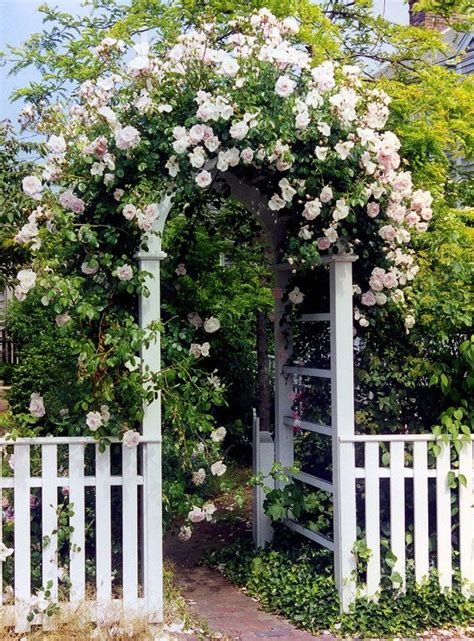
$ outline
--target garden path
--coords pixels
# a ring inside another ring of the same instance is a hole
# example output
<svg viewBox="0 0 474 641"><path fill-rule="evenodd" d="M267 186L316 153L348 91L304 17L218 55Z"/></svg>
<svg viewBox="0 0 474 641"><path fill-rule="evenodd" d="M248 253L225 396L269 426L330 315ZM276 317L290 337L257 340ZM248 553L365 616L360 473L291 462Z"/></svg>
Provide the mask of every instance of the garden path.
<svg viewBox="0 0 474 641"><path fill-rule="evenodd" d="M330 635L316 637L306 632L297 629L284 619L260 610L256 601L234 586L217 572L198 563L205 553L229 542L228 527L220 528L218 524L210 525L202 522L196 529L190 542L182 543L176 537L168 539L165 544L165 554L174 566L176 579L181 588L181 592L187 603L191 612L200 619L205 620L213 633L208 639L230 639L236 641L262 641L266 640L281 641L333 641L334 637Z"/></svg>

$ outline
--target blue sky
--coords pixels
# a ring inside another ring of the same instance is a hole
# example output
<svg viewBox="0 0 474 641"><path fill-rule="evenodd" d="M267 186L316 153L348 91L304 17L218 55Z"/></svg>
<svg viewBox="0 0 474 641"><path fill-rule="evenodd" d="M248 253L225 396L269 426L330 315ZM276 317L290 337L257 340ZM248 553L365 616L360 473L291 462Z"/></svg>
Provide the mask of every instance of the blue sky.
<svg viewBox="0 0 474 641"><path fill-rule="evenodd" d="M43 4L45 0L0 0L0 50L5 50L6 44L18 45L22 42L32 33L41 29L41 24L42 15L36 10L39 5ZM21 107L19 103L9 104L8 97L15 88L23 86L33 79L30 71L25 71L18 77L8 77L5 68L0 68L0 119L7 118L15 120ZM408 18L408 10L404 0L375 0L375 8L377 12L383 13L389 19L397 22L406 23ZM74 13L86 10L81 5L81 0L51 0L50 4L58 7L62 10Z"/></svg>

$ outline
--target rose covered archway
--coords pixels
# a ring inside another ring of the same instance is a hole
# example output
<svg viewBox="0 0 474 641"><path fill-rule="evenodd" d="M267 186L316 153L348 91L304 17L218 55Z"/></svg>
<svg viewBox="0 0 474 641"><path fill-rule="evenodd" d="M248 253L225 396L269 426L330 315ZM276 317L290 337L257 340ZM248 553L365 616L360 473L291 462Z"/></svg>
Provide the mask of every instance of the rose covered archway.
<svg viewBox="0 0 474 641"><path fill-rule="evenodd" d="M281 21L265 9L224 24L212 20L182 33L172 42L159 40L134 44L127 55L125 42L106 37L96 49L97 79L80 85L76 104L48 106L38 117L32 114L36 130L47 135L48 157L40 176L25 176L22 189L34 200L27 220L14 239L31 250L31 265L19 271L15 296L22 301L35 288L45 304L54 308L57 323L70 333L78 355L78 373L87 390L76 412L84 434L101 441L113 436L134 443L145 402L144 435L156 434L160 410L159 292L153 279L162 256L160 239L166 217L170 211L185 211L190 202L215 199L216 190L223 198L228 192L256 213L268 233L275 256L278 278L280 317L293 313L309 293L302 290L298 274L323 262L340 266L333 268L333 324L342 340L337 353L352 351L351 291L347 292L349 256L357 255L354 277L355 317L359 329L376 320L384 306L402 310L407 331L415 321L404 301L403 288L418 271L410 244L412 234L424 232L431 215L431 194L415 189L399 155L400 141L385 127L389 114L389 97L362 77L360 68L318 58L299 38L297 20L290 18ZM344 423L351 426L352 368L342 383L346 397ZM194 344L185 365L188 369L204 354L203 345ZM146 510L160 527L160 514L150 505L161 493L156 487ZM188 519L201 518L205 506L194 498ZM142 327L134 315L133 301L141 295ZM159 451L146 459L151 471L159 468ZM140 343L145 347L141 371L135 368ZM219 457L214 440L209 449L209 465ZM336 295L337 272L343 278L342 299ZM160 551L150 553L158 563Z"/></svg>

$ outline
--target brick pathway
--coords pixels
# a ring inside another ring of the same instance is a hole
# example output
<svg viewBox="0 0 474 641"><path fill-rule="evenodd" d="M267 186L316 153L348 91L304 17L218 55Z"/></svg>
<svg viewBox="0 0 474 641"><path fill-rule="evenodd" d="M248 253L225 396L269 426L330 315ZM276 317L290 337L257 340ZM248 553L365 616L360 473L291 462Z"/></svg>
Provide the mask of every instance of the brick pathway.
<svg viewBox="0 0 474 641"><path fill-rule="evenodd" d="M192 541L185 543L179 542L176 538L170 539L165 543L165 555L173 562L175 569L175 576L191 611L198 617L207 621L210 630L218 634L210 635L210 639L224 638L239 641L256 641L270 639L277 641L312 641L317 640L334 641L331 635L315 637L308 633L297 629L284 619L260 610L257 602L235 587L217 572L197 564L205 551L215 548L224 543L224 533L219 533L219 528L215 524L211 530L206 523L195 531Z"/></svg>

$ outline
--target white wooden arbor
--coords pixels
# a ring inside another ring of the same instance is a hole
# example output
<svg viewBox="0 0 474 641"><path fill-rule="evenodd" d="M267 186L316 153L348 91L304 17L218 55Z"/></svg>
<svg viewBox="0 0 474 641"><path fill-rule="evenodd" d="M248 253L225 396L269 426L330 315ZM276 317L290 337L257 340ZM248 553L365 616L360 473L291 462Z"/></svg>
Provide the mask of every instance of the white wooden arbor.
<svg viewBox="0 0 474 641"><path fill-rule="evenodd" d="M284 305L278 301L275 316L275 370L277 379L275 405L275 444L269 433L259 433L256 444L257 470L267 474L275 460L290 469L294 461L293 423L290 417L291 409L290 393L293 389L293 377L300 375L331 379L332 425L328 426L302 422L301 428L325 435L332 440L333 462L333 483L302 473L294 478L334 494L334 536L333 540L304 528L292 520L287 523L290 528L333 550L335 557L335 577L344 609L353 599L355 587L351 578L355 565L352 549L356 540L356 518L346 518L355 513L355 490L349 491L355 484L353 470L354 446L350 443L339 445L339 438L354 436L352 271L353 255L336 255L322 259L330 268L330 309L327 313L303 316L302 321L331 321L331 369L327 370L287 366L291 353L291 344L287 340L280 322L284 314ZM232 196L254 214L262 225L272 252L275 286L285 290L292 267L290 263L279 263L280 246L286 235L285 218L270 209L266 200L255 186L247 184L229 172L220 175L214 186L216 190L229 189ZM138 255L140 269L151 273L146 283L151 294L140 302L140 322L143 328L160 318L160 263L166 256L162 249L161 240L166 221L172 207L172 196L167 196L160 202L160 211L155 230L158 234L149 238L147 251ZM254 538L257 544L262 545L271 538L271 526L263 511L263 496L257 492L258 499L254 501ZM146 408L143 425L143 436L161 439L161 401L159 397ZM159 337L153 345L142 350L142 366L158 372L160 368L160 346ZM153 495L145 497L145 514L150 513L157 526L161 516L157 507L151 505L150 501L160 502L161 487L157 486ZM146 550L155 567L162 567L161 538L153 542L153 551ZM161 472L157 449L157 457L145 463L155 475Z"/></svg>
<svg viewBox="0 0 474 641"><path fill-rule="evenodd" d="M292 391L297 377L306 376L331 380L331 426L301 420L299 427L331 440L333 473L332 482L301 472L295 479L332 494L334 514L332 539L291 520L286 523L291 529L334 552L335 578L343 610L347 610L357 593L377 598L382 572L380 499L382 483L390 485L390 547L396 558L394 567L404 587L409 563L414 563L416 581L423 581L432 566L437 567L442 587L451 588L455 571L461 572L464 595L474 594L474 542L473 453L472 440L465 444L456 463L451 462L451 444L444 444L434 464L428 457L428 444L436 438L429 434L354 435L352 292L352 264L356 257L348 255L324 259L330 274L330 308L326 313L303 315L300 322L330 322L331 361L330 370L291 365L291 344L279 322L284 312L282 302L277 303L275 327L276 365L275 442L269 433L255 434L255 470L267 473L275 460L289 468L293 462L294 421L290 417ZM70 586L67 606L73 608L86 601L86 561L95 567L95 594L86 603L92 618L133 613L145 614L152 623L163 619L162 486L161 457L161 400L159 396L145 408L140 448L121 447L121 471L112 470L110 448L102 453L92 437L51 437L10 440L0 439L0 447L15 457L14 469L9 476L0 477L0 501L4 491L12 493L15 510L13 568L13 582L7 585L3 563L0 559L0 603L3 615L0 626L14 624L17 632L27 632L30 626L32 586L31 492L41 492L41 531L36 544L41 546L41 586L49 584L53 603L58 597L58 492L67 488L74 511L69 523L73 528L69 550ZM226 185L232 195L256 215L265 231L274 257L275 285L284 289L292 267L279 261L278 248L285 232L285 221L270 210L258 190L229 173L219 176L218 190ZM143 328L160 318L160 263L166 256L161 247L161 237L173 200L167 196L161 202L156 234L149 238L148 250L137 255L141 269L149 273L147 284L150 294L140 300L140 321ZM112 587L112 490L121 490L123 564L120 597ZM365 586L356 588L354 546L358 526L363 530L370 553ZM262 545L272 537L271 525L262 510L263 494L257 490L254 503L255 543ZM86 558L86 495L92 491L96 532L95 558ZM160 336L142 351L142 365L155 372L160 370ZM436 501L435 550L430 550L429 496ZM405 512L405 495L410 483L414 494L413 516ZM454 490L446 480L449 472L467 479ZM406 535L413 526L413 559L407 559ZM361 515L356 504L356 483L361 486L365 514ZM3 589L14 588L13 603L2 604ZM40 613L35 615L32 622L49 628L50 620ZM381 463L382 444L391 456L388 464ZM30 461L40 453L40 469L33 469ZM58 464L67 451L67 469ZM86 459L93 460L93 470L86 468ZM4 532L0 518L0 544Z"/></svg>

